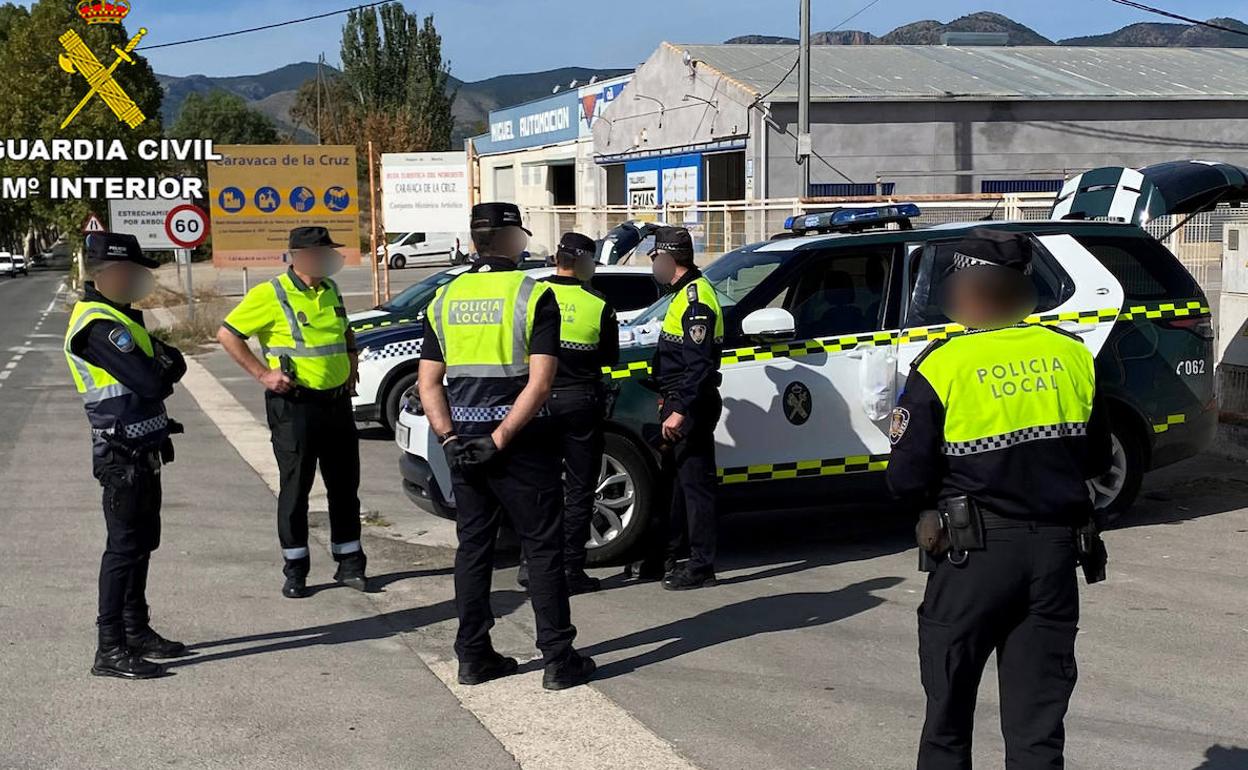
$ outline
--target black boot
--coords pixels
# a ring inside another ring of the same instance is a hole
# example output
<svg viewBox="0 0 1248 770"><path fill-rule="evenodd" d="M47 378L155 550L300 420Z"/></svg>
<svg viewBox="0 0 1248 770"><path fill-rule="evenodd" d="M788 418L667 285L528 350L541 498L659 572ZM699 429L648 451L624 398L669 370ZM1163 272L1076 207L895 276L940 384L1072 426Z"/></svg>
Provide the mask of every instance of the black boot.
<svg viewBox="0 0 1248 770"><path fill-rule="evenodd" d="M566 574L569 596L581 594L596 592L600 590L601 586L600 580L587 575L583 569L575 568L567 570Z"/></svg>
<svg viewBox="0 0 1248 770"><path fill-rule="evenodd" d="M184 643L166 639L152 629L149 625L145 624L137 630L126 629L126 645L134 655L155 659L165 659L178 658L187 655L188 651Z"/></svg>
<svg viewBox="0 0 1248 770"><path fill-rule="evenodd" d="M368 592L368 583L366 575L366 561L363 553L359 552L346 557L339 562L334 577L336 582L362 592Z"/></svg>
<svg viewBox="0 0 1248 770"><path fill-rule="evenodd" d="M492 650L490 654L478 660L459 662L458 680L461 685L477 685L514 674L518 671L518 663L516 659L504 656Z"/></svg>
<svg viewBox="0 0 1248 770"><path fill-rule="evenodd" d="M663 579L671 575L676 571L677 565L676 559L668 557L661 563L655 559L647 559L631 563L625 566L622 577L629 581L655 581Z"/></svg>
<svg viewBox="0 0 1248 770"><path fill-rule="evenodd" d="M529 584L529 570L527 560L522 559L519 566L516 579L519 586L523 588L527 589Z"/></svg>
<svg viewBox="0 0 1248 770"><path fill-rule="evenodd" d="M282 595L287 598L298 599L307 597L309 594L306 584L306 578L301 576L288 576L286 579L282 589Z"/></svg>
<svg viewBox="0 0 1248 770"><path fill-rule="evenodd" d="M559 662L546 665L542 684L544 689L551 690L561 690L585 684L589 681L596 669L596 665L592 658L581 655L572 649L567 656Z"/></svg>
<svg viewBox="0 0 1248 770"><path fill-rule="evenodd" d="M662 587L666 590L676 591L692 590L716 586L718 581L712 568L698 569L691 569L687 566L672 573L663 579Z"/></svg>
<svg viewBox="0 0 1248 770"><path fill-rule="evenodd" d="M159 664L148 661L130 651L125 642L125 633L123 628L110 628L100 627L99 632L99 639L91 674L98 676L109 676L127 679L150 679L164 676L166 672L164 667Z"/></svg>

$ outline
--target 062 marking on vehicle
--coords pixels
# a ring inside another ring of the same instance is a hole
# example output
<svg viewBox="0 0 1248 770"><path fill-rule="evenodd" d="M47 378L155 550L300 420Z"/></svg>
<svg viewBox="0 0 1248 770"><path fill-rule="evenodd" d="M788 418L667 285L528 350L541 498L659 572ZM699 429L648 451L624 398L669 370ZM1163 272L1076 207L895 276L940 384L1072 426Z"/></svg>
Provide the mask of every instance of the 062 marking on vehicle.
<svg viewBox="0 0 1248 770"><path fill-rule="evenodd" d="M825 353L837 353L861 348L934 341L960 336L966 333L966 328L958 324L948 324L908 329L900 332L887 331L816 339L789 343L733 349L723 353L720 365L727 365L778 358L794 358ZM1138 321L1210 315L1210 308L1199 300L1132 306L1125 310L1106 308L1093 311L1074 311L1030 316L1024 322L1031 325L1054 325L1065 323L1101 324L1122 321ZM614 367L604 367L603 373L613 379L626 379L650 373L651 367L648 361L635 361Z"/></svg>
<svg viewBox="0 0 1248 770"><path fill-rule="evenodd" d="M1203 375L1206 370L1206 364L1204 359L1192 359L1180 361L1176 366L1176 375L1185 376Z"/></svg>

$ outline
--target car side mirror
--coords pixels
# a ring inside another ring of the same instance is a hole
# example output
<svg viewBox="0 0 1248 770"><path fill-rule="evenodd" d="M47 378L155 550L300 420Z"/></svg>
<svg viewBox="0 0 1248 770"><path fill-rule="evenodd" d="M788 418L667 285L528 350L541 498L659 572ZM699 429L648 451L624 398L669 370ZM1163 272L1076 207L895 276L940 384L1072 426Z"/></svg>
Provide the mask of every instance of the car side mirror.
<svg viewBox="0 0 1248 770"><path fill-rule="evenodd" d="M796 334L794 317L790 312L781 308L763 308L748 314L742 321L742 332L744 336L751 338L784 339L793 338Z"/></svg>

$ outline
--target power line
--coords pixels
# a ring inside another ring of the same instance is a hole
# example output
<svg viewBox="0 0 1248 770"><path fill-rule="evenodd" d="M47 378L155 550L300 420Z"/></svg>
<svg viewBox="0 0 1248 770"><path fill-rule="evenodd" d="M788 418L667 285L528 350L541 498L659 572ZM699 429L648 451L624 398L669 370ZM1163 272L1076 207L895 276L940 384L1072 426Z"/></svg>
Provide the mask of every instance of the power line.
<svg viewBox="0 0 1248 770"><path fill-rule="evenodd" d="M1204 27L1221 31L1248 36L1248 31L1233 28L1206 21L1199 20L1130 0L1111 0L1111 2L1150 13Z"/></svg>
<svg viewBox="0 0 1248 770"><path fill-rule="evenodd" d="M142 51L159 49L220 39L299 24L343 14L356 10L363 10L386 4L389 0L378 0L378 1L315 15L262 26L173 42L146 46L140 46L137 50Z"/></svg>

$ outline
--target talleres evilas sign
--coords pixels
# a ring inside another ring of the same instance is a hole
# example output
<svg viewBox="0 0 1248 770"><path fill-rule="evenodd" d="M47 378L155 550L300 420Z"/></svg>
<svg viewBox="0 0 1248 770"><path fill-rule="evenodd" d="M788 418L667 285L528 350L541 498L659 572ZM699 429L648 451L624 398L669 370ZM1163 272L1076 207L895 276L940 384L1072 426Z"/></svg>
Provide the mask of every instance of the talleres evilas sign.
<svg viewBox="0 0 1248 770"><path fill-rule="evenodd" d="M328 228L334 240L345 245L341 250L350 265L361 263L356 150L353 146L315 145L220 145L215 148L221 159L208 163L209 198L212 216L214 265L218 267L276 266L285 263L289 231L299 226L322 226Z"/></svg>

